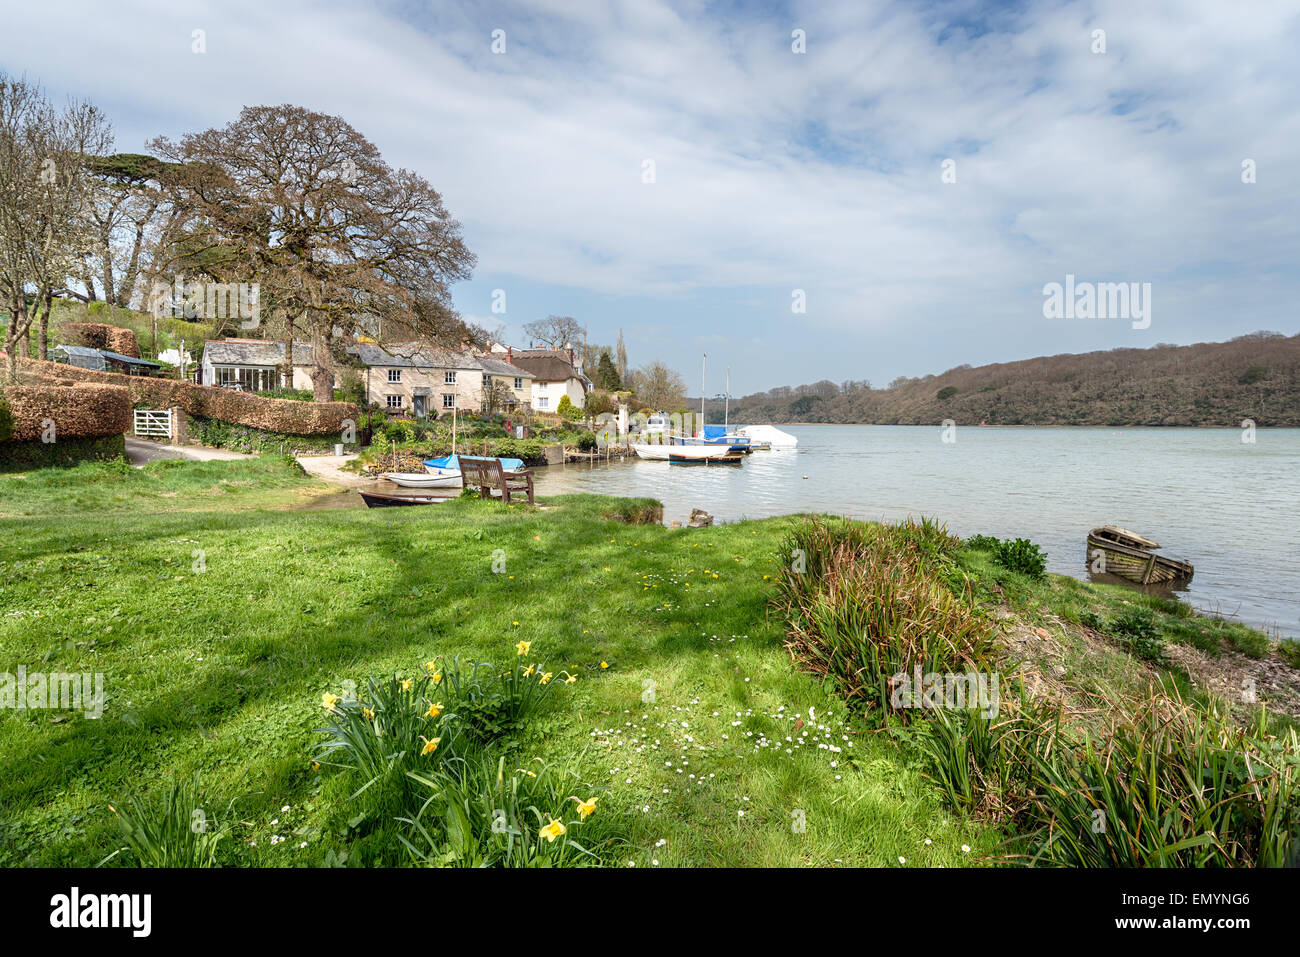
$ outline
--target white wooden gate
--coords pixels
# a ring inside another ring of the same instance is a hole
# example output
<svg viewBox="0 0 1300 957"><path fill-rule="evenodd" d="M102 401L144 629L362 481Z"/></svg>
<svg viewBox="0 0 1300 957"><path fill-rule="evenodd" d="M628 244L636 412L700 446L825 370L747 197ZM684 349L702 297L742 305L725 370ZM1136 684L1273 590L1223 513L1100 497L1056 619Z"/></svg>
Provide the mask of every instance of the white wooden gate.
<svg viewBox="0 0 1300 957"><path fill-rule="evenodd" d="M172 435L171 424L172 417L169 410L155 410L135 409L134 414L134 431L136 435L147 436L165 437L170 439Z"/></svg>

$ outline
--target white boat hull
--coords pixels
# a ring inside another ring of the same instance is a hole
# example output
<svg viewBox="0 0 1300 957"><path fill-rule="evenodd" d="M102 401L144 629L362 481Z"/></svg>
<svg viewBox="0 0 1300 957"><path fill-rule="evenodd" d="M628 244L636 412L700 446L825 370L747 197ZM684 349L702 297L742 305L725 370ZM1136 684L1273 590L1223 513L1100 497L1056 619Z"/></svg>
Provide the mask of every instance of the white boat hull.
<svg viewBox="0 0 1300 957"><path fill-rule="evenodd" d="M771 449L787 449L797 447L798 441L797 437L771 426L760 425L758 426L750 426L738 429L736 434L748 437L756 443L769 443Z"/></svg>
<svg viewBox="0 0 1300 957"><path fill-rule="evenodd" d="M384 478L402 487L413 488L453 488L462 486L462 477L460 471L447 469L437 470L430 469L429 473L384 473Z"/></svg>
<svg viewBox="0 0 1300 957"><path fill-rule="evenodd" d="M704 460L735 456L740 457L739 450L729 454L727 446L709 445L675 445L633 444L633 450L641 459L667 461L671 459Z"/></svg>

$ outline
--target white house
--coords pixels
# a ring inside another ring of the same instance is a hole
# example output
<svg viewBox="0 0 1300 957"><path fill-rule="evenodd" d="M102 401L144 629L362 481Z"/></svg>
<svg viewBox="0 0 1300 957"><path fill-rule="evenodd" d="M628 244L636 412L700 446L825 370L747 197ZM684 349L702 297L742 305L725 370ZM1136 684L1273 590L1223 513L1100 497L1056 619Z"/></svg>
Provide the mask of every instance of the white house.
<svg viewBox="0 0 1300 957"><path fill-rule="evenodd" d="M557 412L561 398L567 395L574 406L584 408L587 393L593 388L591 381L583 374L581 363L575 361L573 349L546 349L542 350L507 350L510 363L527 371L533 376L531 396L531 405L534 410L548 412Z"/></svg>

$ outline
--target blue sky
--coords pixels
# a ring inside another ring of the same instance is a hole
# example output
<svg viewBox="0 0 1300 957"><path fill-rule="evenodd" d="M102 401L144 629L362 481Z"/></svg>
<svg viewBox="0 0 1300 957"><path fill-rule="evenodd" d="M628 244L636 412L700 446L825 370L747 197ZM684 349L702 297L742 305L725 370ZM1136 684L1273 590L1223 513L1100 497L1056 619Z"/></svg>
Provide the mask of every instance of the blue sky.
<svg viewBox="0 0 1300 957"><path fill-rule="evenodd" d="M1300 2L863 3L537 2L506 3L66 2L5 6L0 68L41 81L54 96L90 97L113 118L118 150L140 151L150 138L226 124L244 104L292 102L342 116L373 140L391 163L416 169L441 191L480 261L474 278L454 291L461 312L520 341L522 323L553 313L574 315L602 342L624 331L632 363L668 361L697 389L700 352L709 352L715 393L729 364L735 393L827 378L888 380L972 364L1095 349L1218 340L1262 328L1300 332L1300 177ZM1070 273L1082 280L1152 283L1152 326L1138 331L1122 320L1045 320L1042 287ZM491 314L494 289L506 291L506 315ZM505 30L506 53L491 53L492 30ZM956 183L941 182L943 160L956 161ZM1243 160L1255 160L1257 182L1241 182ZM192 53L192 31L202 29L208 52ZM805 291L807 312L790 311L795 289ZM804 30L806 53L792 52L792 30ZM1096 29L1105 30L1106 53L1093 53ZM654 161L654 183L643 182L644 161Z"/></svg>

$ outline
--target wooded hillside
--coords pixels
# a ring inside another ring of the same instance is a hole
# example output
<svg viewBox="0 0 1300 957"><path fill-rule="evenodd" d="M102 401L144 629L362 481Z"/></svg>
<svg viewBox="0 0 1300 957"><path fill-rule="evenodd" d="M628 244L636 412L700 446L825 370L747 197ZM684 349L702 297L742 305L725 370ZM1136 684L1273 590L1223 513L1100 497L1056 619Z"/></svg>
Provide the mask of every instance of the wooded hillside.
<svg viewBox="0 0 1300 957"><path fill-rule="evenodd" d="M731 400L731 422L906 424L937 424L948 418L959 424L1120 426L1237 426L1247 417L1260 426L1300 426L1300 337L1259 331L1227 342L1068 354L976 367L960 366L938 375L894 380L888 388L876 389L864 382L821 382L793 388L785 387ZM708 402L708 421L721 421L721 402Z"/></svg>

